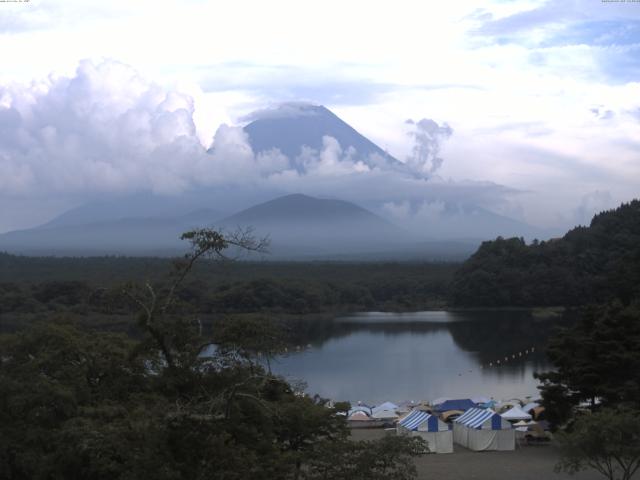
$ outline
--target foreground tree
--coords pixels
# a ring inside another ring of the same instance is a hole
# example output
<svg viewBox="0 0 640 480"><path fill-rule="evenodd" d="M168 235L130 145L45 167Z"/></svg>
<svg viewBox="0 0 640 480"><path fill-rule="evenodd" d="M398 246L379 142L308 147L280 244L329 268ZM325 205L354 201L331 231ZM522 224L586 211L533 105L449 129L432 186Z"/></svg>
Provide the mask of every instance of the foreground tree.
<svg viewBox="0 0 640 480"><path fill-rule="evenodd" d="M253 318L252 328L236 328L230 323L220 332L220 348L204 353L214 340L205 335L197 319L183 314L176 292L198 260L206 256L223 259L228 248L262 251L265 244L245 232L228 237L211 230L199 230L183 235L193 249L177 264L170 280L164 286L150 283L126 288L126 296L140 308L138 340L121 335L86 330L65 321L50 321L17 334L0 336L0 479L130 480L152 478L162 480L194 479L198 480L295 479L314 471L312 463L329 444L338 453L331 459L341 464L357 463L374 478L408 478L412 471L406 464L406 452L399 444L374 459L375 443L353 456L353 443L348 441L345 420L320 400L297 394L285 380L270 373L255 361L258 350L275 353L280 346L277 328L259 323L269 319Z"/></svg>
<svg viewBox="0 0 640 480"><path fill-rule="evenodd" d="M562 450L562 458L556 467L556 471L564 471L572 474L590 468L597 471L610 480L630 480L640 467L640 411L604 409L596 413L584 415L578 418L572 426L571 431L560 434L560 443Z"/></svg>

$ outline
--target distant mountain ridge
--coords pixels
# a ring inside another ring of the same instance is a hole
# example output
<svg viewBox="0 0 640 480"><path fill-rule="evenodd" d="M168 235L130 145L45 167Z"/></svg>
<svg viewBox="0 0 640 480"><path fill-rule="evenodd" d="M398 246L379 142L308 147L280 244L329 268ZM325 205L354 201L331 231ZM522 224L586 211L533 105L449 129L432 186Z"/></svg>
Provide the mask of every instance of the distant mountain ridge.
<svg viewBox="0 0 640 480"><path fill-rule="evenodd" d="M319 199L299 194L295 194L277 198L241 211L222 220L214 210L203 209L176 217L126 218L76 224L68 224L64 222L54 222L32 229L10 232L0 236L0 250L16 253L44 255L173 255L185 250L185 244L178 239L182 232L199 227L223 228L230 231L238 227L253 227L258 235L270 236L274 253L277 258L311 255L339 254L393 248L408 241L406 233L380 217L352 203L339 200Z"/></svg>
<svg viewBox="0 0 640 480"><path fill-rule="evenodd" d="M377 221L391 227L390 223L369 211L350 202L334 199L321 199L302 194L290 194L263 203L244 210L224 219L222 223L232 223L236 222L241 224L270 222L277 221L307 223L311 221L338 220L347 220L351 221L355 218Z"/></svg>
<svg viewBox="0 0 640 480"><path fill-rule="evenodd" d="M360 253L375 250L394 250L415 240L412 235L373 213L353 203L334 199L322 199L300 194L291 194L249 208L220 221L221 226L230 228L237 227L254 227L256 235L269 235L272 242L272 254L284 258L291 252L295 255L322 255Z"/></svg>

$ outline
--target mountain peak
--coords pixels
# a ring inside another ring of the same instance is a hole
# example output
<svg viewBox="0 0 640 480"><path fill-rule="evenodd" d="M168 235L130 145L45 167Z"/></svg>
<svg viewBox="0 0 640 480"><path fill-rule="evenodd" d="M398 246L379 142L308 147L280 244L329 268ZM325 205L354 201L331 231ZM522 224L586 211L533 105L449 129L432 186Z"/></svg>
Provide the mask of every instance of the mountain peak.
<svg viewBox="0 0 640 480"><path fill-rule="evenodd" d="M301 103L285 103L274 109L258 111L247 118L253 120L243 128L248 135L251 146L255 153L276 149L288 157L291 167L301 172L305 169L304 165L297 161L305 146L321 152L323 146L323 137L328 136L335 138L344 151L352 147L355 151L355 158L367 164L375 165L381 159L392 164L401 164L397 160L357 131L324 106L320 105ZM372 161L373 156L378 157L378 161Z"/></svg>

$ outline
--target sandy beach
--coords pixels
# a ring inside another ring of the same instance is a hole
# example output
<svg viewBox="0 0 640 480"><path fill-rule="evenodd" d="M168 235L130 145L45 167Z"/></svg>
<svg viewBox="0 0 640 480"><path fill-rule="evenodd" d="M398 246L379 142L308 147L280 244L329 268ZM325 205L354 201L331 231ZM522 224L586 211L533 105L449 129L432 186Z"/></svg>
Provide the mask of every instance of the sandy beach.
<svg viewBox="0 0 640 480"><path fill-rule="evenodd" d="M490 452L474 452L454 444L454 454L431 454L421 456L415 459L418 472L418 479L475 480L494 480L503 479L534 480L559 479L590 480L605 479L602 475L594 471L584 471L572 476L567 474L554 472L554 466L558 459L558 450L553 445L539 446L525 446L519 447L514 451ZM371 440L382 437L386 432L379 429L359 429L351 431L351 438L355 440ZM633 478L640 479L640 475L636 474Z"/></svg>

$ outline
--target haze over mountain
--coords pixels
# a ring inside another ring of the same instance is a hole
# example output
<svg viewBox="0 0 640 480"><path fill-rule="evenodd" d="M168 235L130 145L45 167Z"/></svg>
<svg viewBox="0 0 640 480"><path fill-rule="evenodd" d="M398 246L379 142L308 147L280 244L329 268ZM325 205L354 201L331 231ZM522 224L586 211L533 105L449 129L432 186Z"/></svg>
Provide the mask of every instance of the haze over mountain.
<svg viewBox="0 0 640 480"><path fill-rule="evenodd" d="M251 158L281 169L275 174L288 182L236 183L233 177L213 186L195 188L169 195L142 193L91 202L69 210L41 226L0 235L0 248L11 252L34 254L174 254L185 247L177 240L182 231L198 226L254 227L258 234L272 237L272 258L358 256L449 258L466 256L481 240L504 236L522 236L529 239L551 237L550 233L493 212L473 202L472 198L457 198L444 182L427 182L414 177L438 166L438 135L450 135L450 128L426 120L417 122L426 143L413 162L403 163L389 155L323 106L303 104L285 104L273 110L257 112L243 131L223 132L206 155L241 162L245 157L234 158L239 148L233 142L249 141ZM312 185L313 196L290 193L286 191L318 171L323 182ZM352 178L360 184L345 185L343 193L350 201L355 196L363 199L350 202L336 199L334 181ZM377 182L367 186L368 174Z"/></svg>
<svg viewBox="0 0 640 480"><path fill-rule="evenodd" d="M300 194L291 194L259 204L222 219L216 211L203 209L177 217L127 218L107 221L68 224L68 216L36 228L0 235L0 249L12 253L39 255L178 255L187 247L178 237L189 229L208 226L230 231L240 228L252 228L256 236L270 238L269 255L263 258L276 260L289 259L337 259L350 260L429 259L448 260L465 258L477 247L478 241L427 242L371 212L350 202L333 199L320 199Z"/></svg>
<svg viewBox="0 0 640 480"><path fill-rule="evenodd" d="M269 201L242 211L218 222L223 226L232 229L236 227L252 227L257 235L269 235L271 240L271 253L278 256L299 255L320 255L370 252L375 251L396 251L416 241L417 238L371 212L352 203L333 199L320 199L300 194L292 194Z"/></svg>

